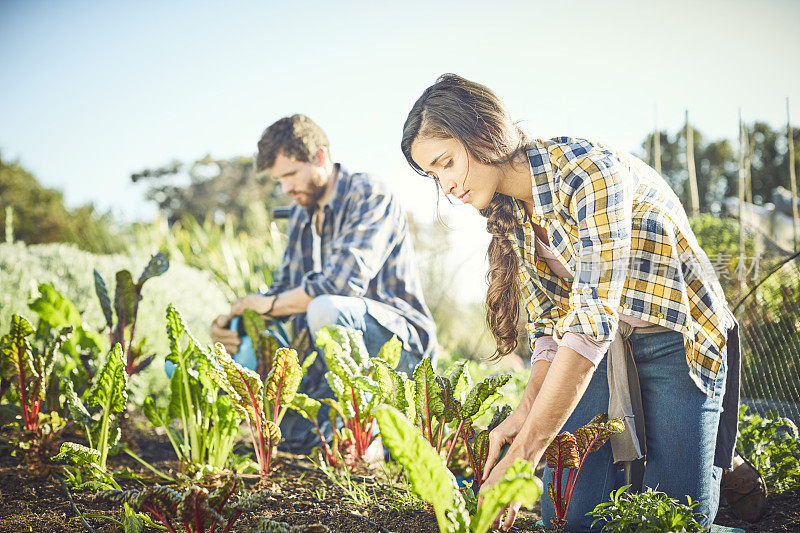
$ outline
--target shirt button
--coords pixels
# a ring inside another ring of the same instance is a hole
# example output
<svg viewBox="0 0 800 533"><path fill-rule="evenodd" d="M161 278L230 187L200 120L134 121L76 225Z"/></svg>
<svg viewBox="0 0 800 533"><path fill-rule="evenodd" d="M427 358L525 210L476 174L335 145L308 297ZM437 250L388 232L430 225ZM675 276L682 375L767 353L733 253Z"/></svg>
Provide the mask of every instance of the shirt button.
<svg viewBox="0 0 800 533"><path fill-rule="evenodd" d="M592 294L592 289L589 285L583 287L582 292L585 296L586 294L587 296Z"/></svg>

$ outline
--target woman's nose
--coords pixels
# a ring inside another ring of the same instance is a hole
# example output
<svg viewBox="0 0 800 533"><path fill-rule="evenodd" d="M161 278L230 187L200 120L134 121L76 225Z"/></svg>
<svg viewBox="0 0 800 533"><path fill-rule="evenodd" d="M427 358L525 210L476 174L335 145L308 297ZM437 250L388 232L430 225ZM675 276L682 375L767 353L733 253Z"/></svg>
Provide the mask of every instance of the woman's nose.
<svg viewBox="0 0 800 533"><path fill-rule="evenodd" d="M445 181L441 181L442 189L443 190L445 194L451 194L454 190L456 186L455 180L447 180Z"/></svg>

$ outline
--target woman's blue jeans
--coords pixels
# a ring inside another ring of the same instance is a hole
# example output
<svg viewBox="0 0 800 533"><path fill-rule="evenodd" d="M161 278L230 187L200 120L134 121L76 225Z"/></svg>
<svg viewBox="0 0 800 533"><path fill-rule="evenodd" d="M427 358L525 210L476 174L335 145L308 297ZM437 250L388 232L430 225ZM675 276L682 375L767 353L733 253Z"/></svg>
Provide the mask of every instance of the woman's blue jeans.
<svg viewBox="0 0 800 533"><path fill-rule="evenodd" d="M646 447L646 456L643 488L652 487L685 504L687 495L700 504L694 510L705 515L704 526L712 523L718 509L721 469L713 465L716 440L727 369L725 358L717 378L716 397L708 397L696 386L689 376L682 333L673 331L652 333L633 333L629 340L638 371L643 403ZM589 454L578 478L567 515L566 531L601 531L602 522L590 528L594 518L585 515L602 502L609 501L610 492L622 484L613 461L610 443ZM605 358L598 366L587 390L562 430L572 433L599 413L607 413L609 398ZM554 507L546 492L542 497L542 516L546 525L556 516ZM543 479L545 486L553 480L553 469L545 468ZM566 482L568 470L564 470L562 483Z"/></svg>

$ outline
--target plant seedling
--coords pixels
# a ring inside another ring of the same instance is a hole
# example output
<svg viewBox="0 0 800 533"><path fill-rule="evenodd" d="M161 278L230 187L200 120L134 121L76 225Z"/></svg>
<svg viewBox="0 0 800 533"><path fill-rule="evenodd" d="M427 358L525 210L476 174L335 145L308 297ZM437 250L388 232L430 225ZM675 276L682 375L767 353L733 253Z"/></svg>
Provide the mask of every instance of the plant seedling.
<svg viewBox="0 0 800 533"><path fill-rule="evenodd" d="M548 495L555 508L556 516L553 520L553 528L561 531L566 523L565 519L578 477L589 453L597 450L606 443L611 436L624 430L623 420L616 418L609 420L607 414L603 413L597 415L587 424L581 427L576 431L574 436L568 432L557 435L547 448L545 454L547 466L553 470L554 483L550 482L547 487ZM562 487L564 468L569 471L566 483Z"/></svg>

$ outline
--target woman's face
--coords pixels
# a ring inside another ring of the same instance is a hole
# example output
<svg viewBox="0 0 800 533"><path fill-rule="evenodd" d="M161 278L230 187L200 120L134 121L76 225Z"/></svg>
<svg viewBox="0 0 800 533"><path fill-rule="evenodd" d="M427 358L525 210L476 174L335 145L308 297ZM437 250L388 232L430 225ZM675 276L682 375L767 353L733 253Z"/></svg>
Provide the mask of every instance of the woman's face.
<svg viewBox="0 0 800 533"><path fill-rule="evenodd" d="M430 175L437 177L445 194L451 194L462 202L470 204L477 209L484 209L492 200L501 180L501 173L497 167L481 163L472 157L458 140L451 138L445 139L417 137L411 145L411 157L419 167Z"/></svg>

